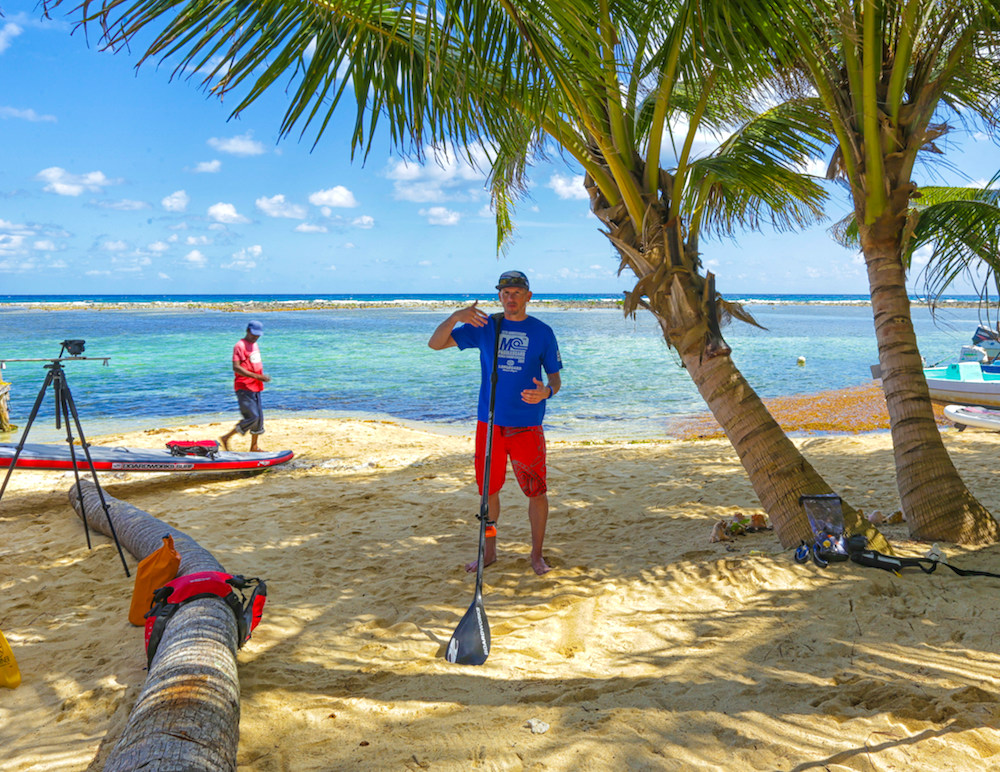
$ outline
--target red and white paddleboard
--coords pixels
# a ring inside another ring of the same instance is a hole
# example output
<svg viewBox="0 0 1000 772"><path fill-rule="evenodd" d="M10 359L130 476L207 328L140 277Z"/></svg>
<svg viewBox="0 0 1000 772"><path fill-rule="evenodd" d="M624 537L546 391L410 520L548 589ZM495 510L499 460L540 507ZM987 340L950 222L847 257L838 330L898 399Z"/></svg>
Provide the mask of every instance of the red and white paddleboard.
<svg viewBox="0 0 1000 772"><path fill-rule="evenodd" d="M243 471L266 468L288 462L295 454L290 450L260 453L220 451L213 457L174 455L167 449L149 449L90 445L89 452L96 471L159 472L210 472ZM26 443L17 461L16 469L57 470L73 470L73 462L68 444L59 445ZM0 468L9 468L17 449L17 444L0 444ZM76 469L89 472L87 458L82 447L75 445Z"/></svg>

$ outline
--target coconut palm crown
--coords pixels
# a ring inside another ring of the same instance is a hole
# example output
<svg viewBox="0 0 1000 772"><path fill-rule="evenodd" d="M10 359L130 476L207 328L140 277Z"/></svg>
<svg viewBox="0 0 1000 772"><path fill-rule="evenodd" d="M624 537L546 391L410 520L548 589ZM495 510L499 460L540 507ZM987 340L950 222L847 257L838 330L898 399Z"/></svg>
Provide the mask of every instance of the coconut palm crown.
<svg viewBox="0 0 1000 772"><path fill-rule="evenodd" d="M703 27L715 30L720 22L751 30L771 47L782 81L817 95L837 140L828 175L847 181L870 287L883 384L890 415L900 501L913 536L921 538L976 544L1000 539L1000 525L969 492L946 452L935 422L912 321L906 283L913 234L923 216L925 233L946 210L921 211L914 171L919 159L928 152L939 153L941 141L954 123L977 121L993 136L1000 117L996 96L1000 91L1000 4L992 0L760 0L739 3L739 19L720 16L718 3L701 5ZM948 259L939 262L938 279L949 276Z"/></svg>

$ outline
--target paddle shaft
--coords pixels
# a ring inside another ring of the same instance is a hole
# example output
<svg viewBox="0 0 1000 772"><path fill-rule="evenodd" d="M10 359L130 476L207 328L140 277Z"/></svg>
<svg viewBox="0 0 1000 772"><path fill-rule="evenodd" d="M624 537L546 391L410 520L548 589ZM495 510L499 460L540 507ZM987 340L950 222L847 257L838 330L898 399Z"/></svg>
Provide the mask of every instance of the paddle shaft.
<svg viewBox="0 0 1000 772"><path fill-rule="evenodd" d="M492 460L492 442L494 427L494 419L496 388L498 377L498 366L499 344L503 314L498 312L493 318L496 326L494 352L490 382L490 389L482 492L480 510L480 529L476 584L475 592L477 597L481 597L484 564L486 527L489 516L489 488Z"/></svg>

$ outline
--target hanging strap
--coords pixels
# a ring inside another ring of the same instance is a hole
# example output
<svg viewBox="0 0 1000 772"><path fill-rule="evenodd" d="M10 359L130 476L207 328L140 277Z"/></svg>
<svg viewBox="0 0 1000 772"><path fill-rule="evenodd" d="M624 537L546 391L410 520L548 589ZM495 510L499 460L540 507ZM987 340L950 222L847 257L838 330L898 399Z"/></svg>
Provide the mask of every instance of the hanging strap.
<svg viewBox="0 0 1000 772"><path fill-rule="evenodd" d="M928 558L903 558L883 554L873 550L867 550L850 551L850 559L860 565L879 568L899 574L903 568L916 567L928 574L934 573L939 564L944 565L960 576L982 576L1000 578L1000 574L990 572L962 569L954 566L949 563Z"/></svg>

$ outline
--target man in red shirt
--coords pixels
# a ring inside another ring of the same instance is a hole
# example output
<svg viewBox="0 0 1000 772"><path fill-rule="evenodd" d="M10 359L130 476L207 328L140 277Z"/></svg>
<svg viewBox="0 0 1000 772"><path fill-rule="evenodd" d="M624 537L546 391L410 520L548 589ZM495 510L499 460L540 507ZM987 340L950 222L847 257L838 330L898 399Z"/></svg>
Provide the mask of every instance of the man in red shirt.
<svg viewBox="0 0 1000 772"><path fill-rule="evenodd" d="M234 387L243 419L237 423L231 431L218 439L224 449L229 450L228 442L237 432L242 436L249 431L251 435L250 452L259 452L258 437L264 433L264 421L261 394L270 377L264 373L260 351L257 341L262 334L262 322L252 320L248 325L245 336L236 343L233 350L232 363L234 374Z"/></svg>

